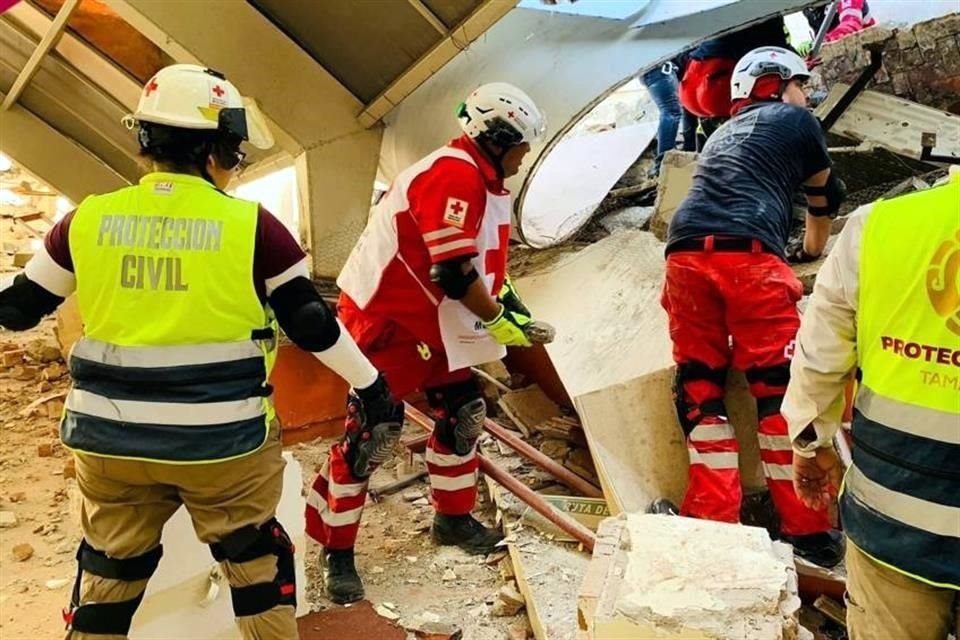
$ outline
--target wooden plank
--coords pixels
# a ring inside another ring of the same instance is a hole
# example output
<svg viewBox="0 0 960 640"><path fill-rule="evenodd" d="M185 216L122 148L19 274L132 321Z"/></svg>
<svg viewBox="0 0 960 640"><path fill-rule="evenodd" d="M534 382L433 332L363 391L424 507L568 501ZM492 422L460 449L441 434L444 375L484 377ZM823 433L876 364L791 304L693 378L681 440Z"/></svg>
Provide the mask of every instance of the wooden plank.
<svg viewBox="0 0 960 640"><path fill-rule="evenodd" d="M550 541L532 528L523 526L521 520L525 505L491 479L485 477L487 488L501 515L508 542L507 547L518 586L526 601L527 614L536 640L577 640L577 591L589 564L590 556L571 544ZM491 446L483 452L498 464L508 468L511 459L501 455Z"/></svg>

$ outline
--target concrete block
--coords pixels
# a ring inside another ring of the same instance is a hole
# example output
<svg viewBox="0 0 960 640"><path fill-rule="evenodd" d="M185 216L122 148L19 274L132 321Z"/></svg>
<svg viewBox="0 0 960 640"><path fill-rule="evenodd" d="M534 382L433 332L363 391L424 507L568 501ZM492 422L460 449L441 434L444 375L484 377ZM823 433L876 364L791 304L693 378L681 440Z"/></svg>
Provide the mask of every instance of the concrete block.
<svg viewBox="0 0 960 640"><path fill-rule="evenodd" d="M696 160L699 154L674 150L666 153L662 162L653 214L650 221L650 231L661 241L665 241L668 228L674 214L686 196L690 188L696 167Z"/></svg>
<svg viewBox="0 0 960 640"><path fill-rule="evenodd" d="M578 598L580 624L591 640L622 640L626 638L646 638L714 640L794 640L799 635L797 579L790 546L771 541L764 529L667 516L632 514L605 522Z"/></svg>
<svg viewBox="0 0 960 640"><path fill-rule="evenodd" d="M913 31L920 48L927 50L936 48L937 41L942 38L955 35L960 33L960 13L954 13L949 15L919 23L913 27Z"/></svg>

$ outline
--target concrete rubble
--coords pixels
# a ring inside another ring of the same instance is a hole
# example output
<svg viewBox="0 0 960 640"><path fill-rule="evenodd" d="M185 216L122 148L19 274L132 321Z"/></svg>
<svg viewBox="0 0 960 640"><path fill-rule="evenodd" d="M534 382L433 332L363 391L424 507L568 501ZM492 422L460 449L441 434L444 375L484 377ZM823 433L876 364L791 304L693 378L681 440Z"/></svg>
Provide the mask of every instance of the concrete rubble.
<svg viewBox="0 0 960 640"><path fill-rule="evenodd" d="M646 637L723 640L794 640L800 636L798 613L800 606L792 551L788 545L771 541L764 529L669 516L631 514L603 522L598 533L600 540L579 595L580 626L590 640L608 640Z"/></svg>

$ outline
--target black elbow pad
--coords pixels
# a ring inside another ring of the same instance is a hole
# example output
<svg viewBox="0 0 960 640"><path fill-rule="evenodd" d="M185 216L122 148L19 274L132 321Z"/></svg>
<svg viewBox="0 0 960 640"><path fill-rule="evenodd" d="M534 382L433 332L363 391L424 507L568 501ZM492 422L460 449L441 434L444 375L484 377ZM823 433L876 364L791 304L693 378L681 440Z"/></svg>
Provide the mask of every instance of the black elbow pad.
<svg viewBox="0 0 960 640"><path fill-rule="evenodd" d="M822 187L808 186L804 186L804 192L810 196L823 196L827 201L826 206L809 206L808 210L811 215L815 217L829 217L834 218L839 211L840 205L845 201L847 194L847 189L844 181L831 171L826 184Z"/></svg>
<svg viewBox="0 0 960 640"><path fill-rule="evenodd" d="M312 352L324 351L334 345L340 337L340 327L335 315L307 278L298 277L282 285L272 292L269 298L270 306L285 334L300 348Z"/></svg>
<svg viewBox="0 0 960 640"><path fill-rule="evenodd" d="M43 317L53 312L65 300L30 280L25 274L21 273L15 277L12 285L0 292L0 327L14 331L23 331L35 327Z"/></svg>
<svg viewBox="0 0 960 640"><path fill-rule="evenodd" d="M475 268L471 268L467 273L463 272L462 265L466 261L462 259L442 262L431 266L429 274L432 282L442 289L446 296L454 300L460 300L465 296L470 285L480 277Z"/></svg>

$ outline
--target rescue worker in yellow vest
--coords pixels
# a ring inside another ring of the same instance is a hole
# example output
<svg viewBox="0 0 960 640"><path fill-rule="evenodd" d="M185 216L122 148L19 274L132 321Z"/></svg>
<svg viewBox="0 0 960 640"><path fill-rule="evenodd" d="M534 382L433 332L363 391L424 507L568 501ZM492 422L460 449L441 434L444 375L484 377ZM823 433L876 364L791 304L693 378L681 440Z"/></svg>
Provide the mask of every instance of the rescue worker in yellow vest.
<svg viewBox="0 0 960 640"><path fill-rule="evenodd" d="M86 332L69 357L74 385L67 398L61 429L62 442L76 455L84 537L77 554L78 576L66 618L69 639L125 639L144 591L161 558L161 530L182 504L187 509L199 539L208 545L229 580L236 621L244 639L289 640L297 638L294 548L275 514L281 496L284 462L268 376L276 354L277 328L351 383L368 431L400 429L403 408L392 400L383 380L336 319L308 279L306 256L280 221L256 203L230 197L223 192L243 158L242 140L265 149L273 143L261 116L221 74L195 65L173 65L158 72L143 89L137 111L127 122L136 127L142 154L154 167L137 185L87 199L53 228L24 272L0 286L0 327L15 330L29 329L75 291Z"/></svg>
<svg viewBox="0 0 960 640"><path fill-rule="evenodd" d="M847 624L852 640L945 640L951 633L960 638L956 615L960 582L960 242L960 172L956 172L945 185L860 208L851 217L820 272L800 329L783 408L794 449L794 482L799 497L814 509L827 503L839 488L842 466L832 445L844 407L844 387L855 370L859 380L852 423L853 465L847 470L840 493L840 515L847 537Z"/></svg>

